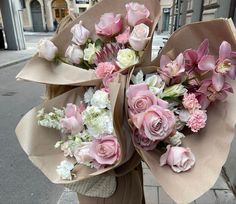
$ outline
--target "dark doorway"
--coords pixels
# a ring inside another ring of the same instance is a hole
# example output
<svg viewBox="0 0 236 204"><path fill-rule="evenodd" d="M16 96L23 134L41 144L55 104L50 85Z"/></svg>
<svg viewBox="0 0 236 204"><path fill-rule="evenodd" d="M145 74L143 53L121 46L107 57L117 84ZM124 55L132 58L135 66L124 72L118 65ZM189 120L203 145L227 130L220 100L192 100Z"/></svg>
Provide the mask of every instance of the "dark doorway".
<svg viewBox="0 0 236 204"><path fill-rule="evenodd" d="M43 28L42 15L41 7L40 3L36 0L32 0L31 5L30 3L31 10L31 14L33 27L33 31L36 32L43 32L44 30Z"/></svg>

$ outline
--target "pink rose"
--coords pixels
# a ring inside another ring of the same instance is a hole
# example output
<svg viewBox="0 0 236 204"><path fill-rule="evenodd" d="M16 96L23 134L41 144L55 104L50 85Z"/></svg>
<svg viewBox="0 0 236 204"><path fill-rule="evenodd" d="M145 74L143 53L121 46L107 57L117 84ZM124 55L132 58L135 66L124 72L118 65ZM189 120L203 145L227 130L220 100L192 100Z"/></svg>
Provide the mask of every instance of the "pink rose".
<svg viewBox="0 0 236 204"><path fill-rule="evenodd" d="M65 118L61 119L60 123L62 128L68 132L72 133L70 134L75 134L79 133L82 129L83 125L82 117L80 113L79 114L78 112L76 117L74 116L67 118Z"/></svg>
<svg viewBox="0 0 236 204"><path fill-rule="evenodd" d="M99 35L106 36L110 37L120 32L122 28L122 21L121 16L120 14L116 15L113 13L106 13L102 15L98 24L95 24L95 29L97 34Z"/></svg>
<svg viewBox="0 0 236 204"><path fill-rule="evenodd" d="M84 107L83 103L80 103L80 106L76 106L75 104L69 103L68 103L65 109L65 118L61 119L60 123L62 128L67 132L69 132L73 134L79 133L82 129L83 127L83 123L81 113L84 109Z"/></svg>
<svg viewBox="0 0 236 204"><path fill-rule="evenodd" d="M120 146L118 142L116 137L112 135L105 135L100 138L94 140L90 149L90 154L99 164L106 165L111 165L115 163L116 161L120 159Z"/></svg>
<svg viewBox="0 0 236 204"><path fill-rule="evenodd" d="M137 129L135 129L133 135L133 141L135 145L139 146L143 149L147 151L155 149L155 148L158 143L158 141L153 141L148 138L144 136L140 135Z"/></svg>
<svg viewBox="0 0 236 204"><path fill-rule="evenodd" d="M135 114L143 112L151 106L153 105L157 105L157 99L155 95L151 92L146 84L142 83L143 84L132 85L129 87L126 93L128 99L128 103L129 109L133 114Z"/></svg>
<svg viewBox="0 0 236 204"><path fill-rule="evenodd" d="M191 115L188 121L187 122L186 127L187 125L190 129L191 127L191 131L196 132L197 132L201 129L205 127L207 118L207 115L205 110L195 110Z"/></svg>
<svg viewBox="0 0 236 204"><path fill-rule="evenodd" d="M130 35L129 42L132 48L137 51L143 51L147 44L150 39L149 34L149 27L143 23L141 24L136 25Z"/></svg>
<svg viewBox="0 0 236 204"><path fill-rule="evenodd" d="M161 141L165 139L171 135L171 133L175 131L175 118L174 113L157 105L154 105L150 107L144 112L133 115L132 120L132 121L137 129L139 129L139 133L144 137L146 137L153 141Z"/></svg>
<svg viewBox="0 0 236 204"><path fill-rule="evenodd" d="M111 76L112 73L116 70L116 66L110 62L105 62L103 63L99 63L95 71L97 77L99 78L103 78Z"/></svg>
<svg viewBox="0 0 236 204"><path fill-rule="evenodd" d="M195 163L195 158L193 154L189 148L179 147L176 146L172 147L169 145L167 146L167 150L160 158L160 165L163 166L167 164L168 165L172 168L173 171L178 173L184 171L186 171L192 168Z"/></svg>
<svg viewBox="0 0 236 204"><path fill-rule="evenodd" d="M74 157L75 157L77 162L80 163L87 163L93 161L93 159L90 155L90 151L91 143L86 143L81 146L78 146L74 151Z"/></svg>
<svg viewBox="0 0 236 204"><path fill-rule="evenodd" d="M129 41L130 31L130 27L127 27L125 31L121 34L119 34L119 35L115 37L116 41L121 44L125 44Z"/></svg>
<svg viewBox="0 0 236 204"><path fill-rule="evenodd" d="M149 10L145 7L145 5L134 2L132 2L127 4L126 5L127 15L126 17L129 25L134 27L138 22L148 18L150 14Z"/></svg>
<svg viewBox="0 0 236 204"><path fill-rule="evenodd" d="M49 61L53 61L56 57L58 53L58 49L54 44L52 41L45 39L41 39L38 44L38 53L39 57L43 58Z"/></svg>
<svg viewBox="0 0 236 204"><path fill-rule="evenodd" d="M69 103L68 103L65 109L65 113L66 117L69 117L76 116L78 108L75 104Z"/></svg>
<svg viewBox="0 0 236 204"><path fill-rule="evenodd" d="M75 24L71 29L71 32L73 35L72 41L78 45L84 45L89 37L90 35L90 31L86 29L86 28L82 26L82 21L80 21L79 24Z"/></svg>

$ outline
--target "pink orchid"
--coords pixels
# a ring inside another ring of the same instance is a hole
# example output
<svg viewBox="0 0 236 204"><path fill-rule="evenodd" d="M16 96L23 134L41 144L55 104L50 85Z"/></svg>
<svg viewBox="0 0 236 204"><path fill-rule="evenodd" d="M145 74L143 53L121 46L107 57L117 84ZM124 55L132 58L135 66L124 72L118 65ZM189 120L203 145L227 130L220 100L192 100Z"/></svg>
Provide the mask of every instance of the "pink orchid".
<svg viewBox="0 0 236 204"><path fill-rule="evenodd" d="M197 91L198 92L197 97L201 106L202 109L206 109L212 101L213 102L219 100L223 101L227 96L227 92L233 93L233 89L232 89L231 85L226 82L225 81L221 89L222 90L217 91L214 86L212 80L204 80L202 83L202 85L200 87Z"/></svg>
<svg viewBox="0 0 236 204"><path fill-rule="evenodd" d="M168 84L171 78L180 76L185 70L185 66L183 54L181 52L173 62L167 55L162 55L160 61L161 75L161 76L166 83Z"/></svg>
<svg viewBox="0 0 236 204"><path fill-rule="evenodd" d="M191 49L189 49L185 50L183 54L185 59L185 64L187 69L192 69L197 66L200 61L201 60L203 56L207 55L209 51L209 43L208 39L205 39L200 45L197 50Z"/></svg>
<svg viewBox="0 0 236 204"><path fill-rule="evenodd" d="M225 80L225 75L228 75L230 78L235 79L236 75L236 65L235 65L233 60L232 59L232 51L231 46L228 42L224 41L223 41L220 46L219 51L219 58L217 59L216 60L214 56L210 55L203 56L198 65L198 68L203 71L208 71L213 70L212 83L216 91L218 91L218 92L223 88Z"/></svg>

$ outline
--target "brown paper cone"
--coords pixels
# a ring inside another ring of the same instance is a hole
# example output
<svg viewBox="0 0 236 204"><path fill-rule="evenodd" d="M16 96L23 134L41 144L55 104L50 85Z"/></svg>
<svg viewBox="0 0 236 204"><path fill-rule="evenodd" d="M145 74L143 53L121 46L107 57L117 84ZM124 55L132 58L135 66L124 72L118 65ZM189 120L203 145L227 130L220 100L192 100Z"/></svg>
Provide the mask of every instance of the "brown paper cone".
<svg viewBox="0 0 236 204"><path fill-rule="evenodd" d="M161 154L158 150L150 151L145 151L136 147L143 159L147 164L158 182L172 199L178 203L190 203L210 189L216 181L227 158L232 140L234 135L234 130L236 119L236 94L229 94L225 102L219 102L212 104L208 110L207 109L208 118L206 127L198 133L189 135L184 139L183 146L191 148L196 158L196 164L190 171L181 173L175 173L167 166L161 167L159 162ZM173 59L181 52L188 48L196 49L205 38L209 38L211 53L218 55L219 46L223 40L225 40L232 44L232 49L236 51L236 30L231 20L222 19L196 23L187 25L181 28L172 35L163 49L161 53L151 64L159 67L159 63L161 54L167 54ZM139 67L146 73L155 72L158 67ZM235 92L236 89L236 81L230 81L230 82Z"/></svg>
<svg viewBox="0 0 236 204"><path fill-rule="evenodd" d="M18 79L37 82L46 84L63 85L86 85L86 81L90 84L96 83L97 79L95 75L94 70L87 70L63 63L61 63L58 65L48 62L44 59L38 57L36 54L25 66L21 71L16 77ZM64 55L67 48L71 43L72 38L72 34L70 31L72 26L78 23L82 20L84 25L92 34L92 39L97 39L95 29L95 25L99 20L101 15L107 12L121 13L124 18L126 13L125 4L131 2L128 0L103 0L81 15L72 22L66 27L57 35L52 39L53 43L58 47L60 57ZM150 17L153 21L153 25L151 29L150 36L152 37L160 15L160 4L158 0L151 0L147 1L143 0L136 0L136 2L143 4L149 9L150 13ZM140 64L144 64L151 61L151 49L152 39L148 44L144 51Z"/></svg>
<svg viewBox="0 0 236 204"><path fill-rule="evenodd" d="M63 94L57 97L47 101L43 104L33 109L26 114L19 123L16 128L16 135L22 147L31 160L53 183L62 184L74 183L80 180L101 174L119 166L131 158L134 152L134 148L128 133L123 127L127 127L123 112L124 99L124 92L126 80L126 76L119 76L119 80L111 83L110 86L111 91L110 95L115 132L121 147L121 159L113 166L100 170L91 169L80 164L78 168L78 176L72 181L61 180L56 172L56 168L65 158L62 151L54 148L56 141L60 140L59 131L43 127L38 125L36 115L37 115L37 111L44 107L47 112L51 111L53 107L61 108L66 106L67 103L74 103L78 104L79 101L83 100L83 96L86 89L85 87L74 88L74 89ZM70 159L74 162L76 160Z"/></svg>

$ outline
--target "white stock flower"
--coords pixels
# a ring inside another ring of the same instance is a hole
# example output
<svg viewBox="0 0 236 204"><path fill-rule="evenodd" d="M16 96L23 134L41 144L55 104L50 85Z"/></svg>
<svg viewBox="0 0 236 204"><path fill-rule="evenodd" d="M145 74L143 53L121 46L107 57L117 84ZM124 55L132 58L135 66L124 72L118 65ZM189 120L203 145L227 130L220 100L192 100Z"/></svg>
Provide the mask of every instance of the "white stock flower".
<svg viewBox="0 0 236 204"><path fill-rule="evenodd" d="M71 170L74 168L74 165L70 162L66 160L63 160L57 168L56 171L57 173L62 179L67 180L72 180Z"/></svg>
<svg viewBox="0 0 236 204"><path fill-rule="evenodd" d="M78 64L82 61L80 60L83 59L83 50L78 46L74 45L70 45L70 47L69 45L65 53L65 57L68 58L71 63Z"/></svg>
<svg viewBox="0 0 236 204"><path fill-rule="evenodd" d="M102 109L107 108L110 106L109 95L107 92L99 90L97 90L93 95L92 99L91 100L91 105L95 106Z"/></svg>
<svg viewBox="0 0 236 204"><path fill-rule="evenodd" d="M138 63L139 61L139 60L134 50L133 50L126 48L127 49L122 49L118 51L117 58L117 65L122 69L124 69L134 65Z"/></svg>
<svg viewBox="0 0 236 204"><path fill-rule="evenodd" d="M56 55L58 51L58 49L50 40L46 39L41 39L38 44L38 53L39 57L43 58L49 61L53 61L56 56Z"/></svg>

